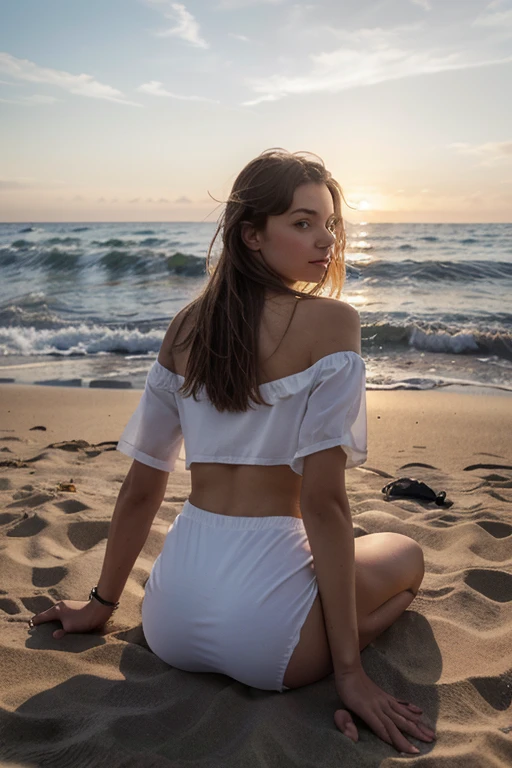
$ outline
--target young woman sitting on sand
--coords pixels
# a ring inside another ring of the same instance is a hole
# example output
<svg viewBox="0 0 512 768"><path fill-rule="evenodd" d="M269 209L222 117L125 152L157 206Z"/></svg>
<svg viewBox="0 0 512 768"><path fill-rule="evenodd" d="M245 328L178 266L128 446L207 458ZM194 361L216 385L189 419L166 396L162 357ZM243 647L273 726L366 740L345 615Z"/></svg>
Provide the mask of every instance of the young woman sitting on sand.
<svg viewBox="0 0 512 768"><path fill-rule="evenodd" d="M163 500L168 480L185 439L186 467L191 473L191 493L171 527L147 582L142 607L142 625L148 645L162 660L182 670L221 673L260 689L281 691L308 685L333 673L342 704L361 717L380 738L404 752L418 752L402 733L430 742L435 734L421 722L421 709L387 694L364 673L359 652L386 629L409 607L423 579L424 567L421 547L407 536L390 532L354 537L344 472L366 460L365 366L361 357L359 313L339 299L343 282L345 235L341 212L342 190L321 162L281 150L268 150L249 163L237 177L207 257L208 281L200 295L174 317L147 378L144 393L119 442L118 449L134 459L115 505L100 579L88 602L62 601L31 619L34 625L58 619L63 625L53 637L101 628L111 616ZM335 726L356 742L358 731L347 709L335 711ZM220 233L223 246L217 266L210 265L212 246Z"/></svg>

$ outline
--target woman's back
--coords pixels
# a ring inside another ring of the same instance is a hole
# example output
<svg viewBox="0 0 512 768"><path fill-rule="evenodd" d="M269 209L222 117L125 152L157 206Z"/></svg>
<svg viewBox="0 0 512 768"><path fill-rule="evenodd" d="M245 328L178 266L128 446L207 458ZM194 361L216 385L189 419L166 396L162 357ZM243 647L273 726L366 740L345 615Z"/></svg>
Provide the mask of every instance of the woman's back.
<svg viewBox="0 0 512 768"><path fill-rule="evenodd" d="M324 356L340 350L339 327L345 315L353 314L354 310L342 302L326 298L298 299L288 295L268 297L263 307L258 340L259 362L259 384L284 378L307 369ZM241 516L285 516L301 517L299 502L302 478L287 465L264 466L212 463L192 463L190 503L196 506L222 515ZM161 348L158 359L162 366L181 376L185 375L189 350L175 347L174 342L183 340L194 322L194 315L184 321L179 313L169 327ZM347 349L355 351L352 340L347 333ZM332 333L333 321L338 328Z"/></svg>

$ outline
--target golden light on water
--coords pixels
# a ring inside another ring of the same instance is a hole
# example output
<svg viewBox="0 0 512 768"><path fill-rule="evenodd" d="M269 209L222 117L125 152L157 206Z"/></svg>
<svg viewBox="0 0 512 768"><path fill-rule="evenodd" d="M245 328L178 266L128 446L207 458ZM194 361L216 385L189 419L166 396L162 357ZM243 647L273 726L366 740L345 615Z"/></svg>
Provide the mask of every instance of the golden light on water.
<svg viewBox="0 0 512 768"><path fill-rule="evenodd" d="M354 241L350 242L349 247L354 248L369 249L372 247L370 243L368 241L364 240L360 240L358 241Z"/></svg>
<svg viewBox="0 0 512 768"><path fill-rule="evenodd" d="M358 204L358 209L361 211L370 210L372 206L371 205L367 200L361 200Z"/></svg>
<svg viewBox="0 0 512 768"><path fill-rule="evenodd" d="M344 296L344 300L348 303L354 306L361 306L367 303L367 297L361 294L355 294L349 295Z"/></svg>

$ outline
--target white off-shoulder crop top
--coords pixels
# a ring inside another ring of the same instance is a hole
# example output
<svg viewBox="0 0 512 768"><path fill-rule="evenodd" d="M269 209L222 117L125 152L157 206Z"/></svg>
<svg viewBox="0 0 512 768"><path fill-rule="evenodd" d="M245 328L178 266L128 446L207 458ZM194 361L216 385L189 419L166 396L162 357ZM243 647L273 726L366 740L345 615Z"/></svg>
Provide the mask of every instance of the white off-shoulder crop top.
<svg viewBox="0 0 512 768"><path fill-rule="evenodd" d="M184 440L186 470L193 462L256 465L289 465L294 472L302 476L304 456L339 445L346 452L348 468L362 464L366 459L366 411L365 366L362 356L352 351L341 351L325 356L308 368L297 373L259 385L260 392L269 405L257 405L251 401L251 408L243 412L220 412L212 405L202 387L196 401L191 397L182 397L178 390L185 380L182 376L167 369L156 360L149 371L140 402L125 428L117 445L118 450L142 463L167 472L173 471Z"/></svg>

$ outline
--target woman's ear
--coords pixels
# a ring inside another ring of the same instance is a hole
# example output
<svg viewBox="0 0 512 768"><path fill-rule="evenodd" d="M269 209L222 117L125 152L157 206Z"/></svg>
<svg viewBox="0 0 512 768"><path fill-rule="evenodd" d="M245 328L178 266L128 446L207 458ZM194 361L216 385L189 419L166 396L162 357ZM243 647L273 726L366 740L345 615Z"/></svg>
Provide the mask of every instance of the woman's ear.
<svg viewBox="0 0 512 768"><path fill-rule="evenodd" d="M249 222L241 222L241 236L244 243L250 250L257 252L260 250L261 240L261 233L257 231L253 224Z"/></svg>

